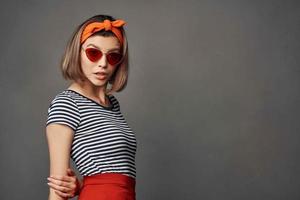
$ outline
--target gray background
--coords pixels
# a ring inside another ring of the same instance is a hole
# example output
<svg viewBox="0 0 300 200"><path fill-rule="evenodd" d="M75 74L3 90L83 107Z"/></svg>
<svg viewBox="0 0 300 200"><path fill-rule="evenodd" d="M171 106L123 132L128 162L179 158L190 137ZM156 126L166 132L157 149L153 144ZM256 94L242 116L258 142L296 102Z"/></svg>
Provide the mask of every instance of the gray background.
<svg viewBox="0 0 300 200"><path fill-rule="evenodd" d="M49 172L49 160L44 128L49 102L57 93L68 86L68 82L64 81L59 70L59 61L69 38L75 27L88 18L96 14L109 14L127 21L126 29L129 42L130 58L131 65L128 86L125 91L115 94L121 105L121 111L136 134L138 145L136 161L137 167L137 200L163 200L168 199L185 200L237 200L300 199L300 163L299 159L300 145L300 75L299 41L300 37L300 1L221 1L201 1L197 0L175 1L164 0L140 1L80 1L47 1L29 0L27 1L1 1L0 11L1 29L1 69L0 73L1 115L0 137L1 161L0 199L47 199L48 193L47 177Z"/></svg>

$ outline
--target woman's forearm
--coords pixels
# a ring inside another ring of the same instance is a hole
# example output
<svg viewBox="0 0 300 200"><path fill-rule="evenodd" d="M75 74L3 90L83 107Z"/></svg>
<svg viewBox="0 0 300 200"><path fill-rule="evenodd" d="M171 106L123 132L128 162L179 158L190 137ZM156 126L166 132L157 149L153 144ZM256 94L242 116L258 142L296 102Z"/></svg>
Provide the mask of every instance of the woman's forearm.
<svg viewBox="0 0 300 200"><path fill-rule="evenodd" d="M48 200L68 200L68 198L65 198L61 197L55 193L54 189L50 188L49 193L49 195Z"/></svg>

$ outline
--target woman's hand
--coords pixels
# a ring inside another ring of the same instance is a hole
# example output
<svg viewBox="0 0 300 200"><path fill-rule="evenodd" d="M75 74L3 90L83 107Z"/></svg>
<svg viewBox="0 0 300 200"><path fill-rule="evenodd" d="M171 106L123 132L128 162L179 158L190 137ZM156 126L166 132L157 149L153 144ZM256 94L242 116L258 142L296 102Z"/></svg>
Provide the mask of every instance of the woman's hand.
<svg viewBox="0 0 300 200"><path fill-rule="evenodd" d="M67 170L67 176L57 175L52 175L46 179L51 182L49 182L48 185L55 190L55 193L64 198L68 197L71 198L79 194L82 186L82 184L76 176L73 170L69 168Z"/></svg>

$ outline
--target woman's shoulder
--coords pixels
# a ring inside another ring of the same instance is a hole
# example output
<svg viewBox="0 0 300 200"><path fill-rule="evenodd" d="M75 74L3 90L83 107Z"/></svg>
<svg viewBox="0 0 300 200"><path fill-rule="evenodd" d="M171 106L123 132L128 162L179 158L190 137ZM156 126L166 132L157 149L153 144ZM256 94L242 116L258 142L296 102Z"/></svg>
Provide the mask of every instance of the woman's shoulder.
<svg viewBox="0 0 300 200"><path fill-rule="evenodd" d="M48 110L47 122L46 123L47 125L51 123L57 123L64 124L70 126L74 131L78 127L80 120L80 113L77 104L72 96L72 94L67 91L63 90L56 94L50 103Z"/></svg>
<svg viewBox="0 0 300 200"><path fill-rule="evenodd" d="M116 96L112 94L108 94L108 96L110 99L111 103L113 103L115 108L119 108L120 106L119 102Z"/></svg>
<svg viewBox="0 0 300 200"><path fill-rule="evenodd" d="M66 89L64 90L62 90L57 93L52 99L50 103L50 105L51 105L58 102L61 103L71 104L76 105L76 96L70 91Z"/></svg>

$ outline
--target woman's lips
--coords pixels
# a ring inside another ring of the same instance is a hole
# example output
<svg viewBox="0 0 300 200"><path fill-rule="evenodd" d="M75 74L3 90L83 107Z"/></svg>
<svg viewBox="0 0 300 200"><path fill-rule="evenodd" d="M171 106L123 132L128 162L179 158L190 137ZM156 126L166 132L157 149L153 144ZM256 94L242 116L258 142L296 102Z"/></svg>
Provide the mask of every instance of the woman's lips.
<svg viewBox="0 0 300 200"><path fill-rule="evenodd" d="M107 75L106 73L95 73L97 79L103 80L106 79Z"/></svg>

